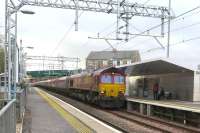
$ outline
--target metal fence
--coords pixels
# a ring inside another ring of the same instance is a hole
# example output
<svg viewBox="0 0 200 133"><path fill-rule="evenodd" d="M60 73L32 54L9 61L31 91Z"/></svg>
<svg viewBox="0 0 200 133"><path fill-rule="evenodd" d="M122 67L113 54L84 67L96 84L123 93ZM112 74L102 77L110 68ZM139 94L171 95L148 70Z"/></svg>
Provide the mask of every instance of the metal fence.
<svg viewBox="0 0 200 133"><path fill-rule="evenodd" d="M24 112L25 112L26 98L26 91L25 90L27 89L22 89L24 90L20 90L16 92L16 109L17 121L21 121L23 117Z"/></svg>
<svg viewBox="0 0 200 133"><path fill-rule="evenodd" d="M2 106L1 110L0 111L0 133L16 133L16 106L15 101L16 101L15 99L10 101L1 100L0 102ZM6 106L3 106L4 105Z"/></svg>
<svg viewBox="0 0 200 133"><path fill-rule="evenodd" d="M26 98L26 89L20 90L22 89L18 89L18 91L16 93L16 100L0 100L0 133L16 133L16 124L17 120L19 122L22 120L24 112L25 112Z"/></svg>

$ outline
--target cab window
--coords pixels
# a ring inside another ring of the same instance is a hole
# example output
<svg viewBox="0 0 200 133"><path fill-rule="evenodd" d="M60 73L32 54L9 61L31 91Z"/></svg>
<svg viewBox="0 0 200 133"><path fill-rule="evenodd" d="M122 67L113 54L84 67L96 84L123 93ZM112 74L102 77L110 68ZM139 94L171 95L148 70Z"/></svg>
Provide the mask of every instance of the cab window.
<svg viewBox="0 0 200 133"><path fill-rule="evenodd" d="M124 82L124 78L125 77L116 75L115 77L114 75L114 83L121 84L125 83Z"/></svg>
<svg viewBox="0 0 200 133"><path fill-rule="evenodd" d="M101 83L112 83L112 77L109 75L102 75L101 78Z"/></svg>

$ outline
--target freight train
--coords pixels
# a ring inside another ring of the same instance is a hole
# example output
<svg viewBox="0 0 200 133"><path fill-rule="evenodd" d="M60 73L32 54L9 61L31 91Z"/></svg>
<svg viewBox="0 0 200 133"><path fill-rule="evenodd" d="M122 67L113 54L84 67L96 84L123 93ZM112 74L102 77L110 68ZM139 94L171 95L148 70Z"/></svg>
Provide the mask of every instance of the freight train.
<svg viewBox="0 0 200 133"><path fill-rule="evenodd" d="M110 67L108 68L102 69L95 71L91 73L85 73L62 77L60 78L50 80L42 81L35 83L35 86L37 86L45 88L51 91L56 91L54 92L62 93L62 95L65 95L76 98L88 103L93 103L101 107L108 108L119 108L123 106L124 106L125 98L124 96L126 88L125 81L125 73L120 69L114 67Z"/></svg>

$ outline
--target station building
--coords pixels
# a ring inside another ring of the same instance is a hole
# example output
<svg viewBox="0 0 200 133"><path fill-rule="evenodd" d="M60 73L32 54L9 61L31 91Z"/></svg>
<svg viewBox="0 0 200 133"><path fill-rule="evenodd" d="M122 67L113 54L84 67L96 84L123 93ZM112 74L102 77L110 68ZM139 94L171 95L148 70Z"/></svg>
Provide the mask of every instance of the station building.
<svg viewBox="0 0 200 133"><path fill-rule="evenodd" d="M151 60L134 63L129 65L121 66L121 68L125 69L127 76L127 90L126 94L130 97L134 97L148 99L153 99L153 85L156 83L160 84L159 85L159 89L164 91L166 95L167 94L170 95L170 99L185 101L189 101L193 102L200 101L200 73L198 69L194 69L177 64L176 62L165 59L157 59L155 60Z"/></svg>
<svg viewBox="0 0 200 133"><path fill-rule="evenodd" d="M130 64L136 62L141 61L140 55L138 50L132 50L128 51L94 51L90 52L90 53L86 59L86 69L90 71L95 70L101 68L109 67L114 66L122 65L126 64Z"/></svg>

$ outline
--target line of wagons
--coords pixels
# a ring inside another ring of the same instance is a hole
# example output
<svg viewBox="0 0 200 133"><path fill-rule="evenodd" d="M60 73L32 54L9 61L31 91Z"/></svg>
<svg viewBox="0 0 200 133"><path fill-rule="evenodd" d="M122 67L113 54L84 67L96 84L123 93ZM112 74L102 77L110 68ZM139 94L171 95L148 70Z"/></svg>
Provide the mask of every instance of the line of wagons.
<svg viewBox="0 0 200 133"><path fill-rule="evenodd" d="M48 90L52 91L65 95L76 98L88 103L92 103L105 108L119 108L123 106L124 106L125 98L124 96L126 88L125 81L125 72L120 69L114 67L110 67L108 68L102 69L95 71L91 73L85 73L62 77L60 78L50 80L42 81L35 83L34 86L36 86L48 89Z"/></svg>

